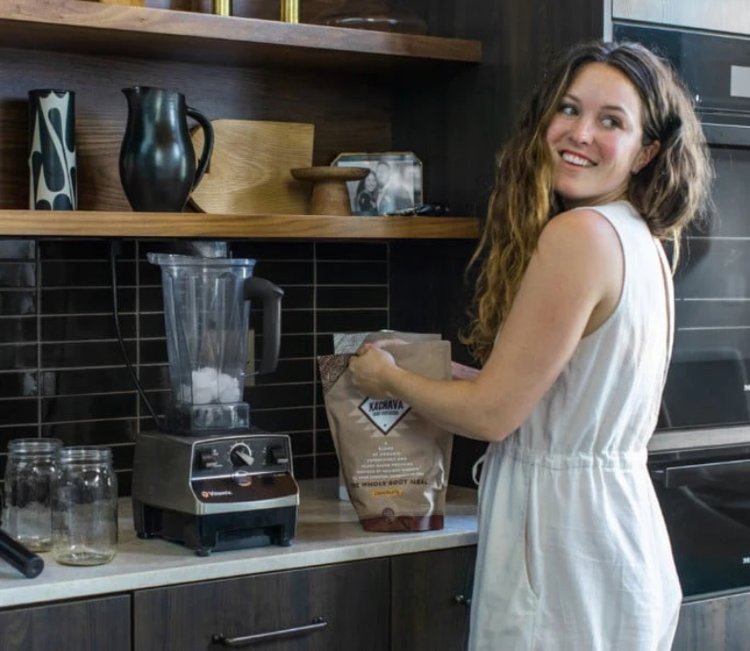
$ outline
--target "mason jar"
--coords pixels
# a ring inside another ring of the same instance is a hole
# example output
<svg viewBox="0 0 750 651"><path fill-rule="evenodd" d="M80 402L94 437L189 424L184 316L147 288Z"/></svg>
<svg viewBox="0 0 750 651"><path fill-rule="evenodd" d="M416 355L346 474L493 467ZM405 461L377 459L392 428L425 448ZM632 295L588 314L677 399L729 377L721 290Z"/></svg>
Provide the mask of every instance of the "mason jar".
<svg viewBox="0 0 750 651"><path fill-rule="evenodd" d="M59 563L71 565L95 565L109 562L115 557L118 533L117 526L117 480L112 464L112 454L109 448L73 446L60 448L57 453L57 465L54 478L54 495L52 512L53 532L53 556Z"/></svg>
<svg viewBox="0 0 750 651"><path fill-rule="evenodd" d="M52 494L52 484L55 467L55 453L63 445L59 439L49 438L12 439L8 445L8 454L4 478L5 486L2 516L2 525L5 531L28 549L37 552L50 550L52 546L52 520L51 516Z"/></svg>

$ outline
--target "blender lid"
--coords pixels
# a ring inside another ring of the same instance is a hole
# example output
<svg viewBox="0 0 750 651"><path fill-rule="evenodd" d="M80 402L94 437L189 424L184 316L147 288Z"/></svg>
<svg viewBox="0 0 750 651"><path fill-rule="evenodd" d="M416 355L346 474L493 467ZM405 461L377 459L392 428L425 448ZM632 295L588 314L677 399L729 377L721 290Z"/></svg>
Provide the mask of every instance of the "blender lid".
<svg viewBox="0 0 750 651"><path fill-rule="evenodd" d="M161 253L156 253L148 252L147 259L150 263L163 266L188 266L193 267L197 266L208 267L252 267L257 263L256 259L238 258L209 258L197 256L191 256L179 254Z"/></svg>

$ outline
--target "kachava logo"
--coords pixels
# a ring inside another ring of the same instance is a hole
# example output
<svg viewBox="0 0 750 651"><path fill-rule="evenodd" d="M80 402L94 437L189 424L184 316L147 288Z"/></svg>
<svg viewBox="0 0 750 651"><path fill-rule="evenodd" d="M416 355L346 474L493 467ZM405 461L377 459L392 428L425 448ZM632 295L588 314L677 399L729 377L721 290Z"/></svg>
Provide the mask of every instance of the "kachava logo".
<svg viewBox="0 0 750 651"><path fill-rule="evenodd" d="M228 490L222 490L218 491L210 490L204 490L201 492L201 496L206 499L213 497L229 496L233 495L232 491Z"/></svg>
<svg viewBox="0 0 750 651"><path fill-rule="evenodd" d="M396 399L374 399L366 398L359 406L360 411L372 422L378 430L387 435L404 416L410 411L411 407L400 400Z"/></svg>

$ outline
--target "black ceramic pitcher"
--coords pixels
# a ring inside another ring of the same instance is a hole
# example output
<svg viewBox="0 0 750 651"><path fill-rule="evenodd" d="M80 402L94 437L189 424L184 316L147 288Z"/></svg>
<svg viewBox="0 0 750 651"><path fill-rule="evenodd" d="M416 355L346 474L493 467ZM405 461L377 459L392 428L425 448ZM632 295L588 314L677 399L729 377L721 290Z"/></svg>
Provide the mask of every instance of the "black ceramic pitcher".
<svg viewBox="0 0 750 651"><path fill-rule="evenodd" d="M128 119L119 159L120 177L126 196L134 211L179 212L183 210L191 192L200 181L207 168L213 147L214 138L211 124L203 114L187 105L182 93L154 87L136 86L122 90L128 100ZM202 153L196 167L195 155L187 126L187 116L195 119L204 131L204 144Z"/></svg>

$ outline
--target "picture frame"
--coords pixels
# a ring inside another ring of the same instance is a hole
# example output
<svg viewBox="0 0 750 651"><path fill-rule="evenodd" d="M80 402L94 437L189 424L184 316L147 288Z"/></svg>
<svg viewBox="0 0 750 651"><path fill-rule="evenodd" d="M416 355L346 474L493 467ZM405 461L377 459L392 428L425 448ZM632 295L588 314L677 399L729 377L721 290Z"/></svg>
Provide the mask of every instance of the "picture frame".
<svg viewBox="0 0 750 651"><path fill-rule="evenodd" d="M402 210L414 209L422 204L422 163L413 152L375 152L373 153L341 153L332 161L332 166L345 167L363 167L372 170L363 180L347 182L347 189L350 201L352 216L372 216L392 214Z"/></svg>

